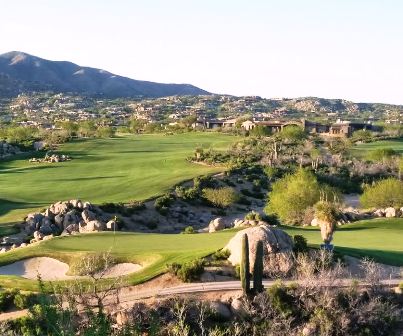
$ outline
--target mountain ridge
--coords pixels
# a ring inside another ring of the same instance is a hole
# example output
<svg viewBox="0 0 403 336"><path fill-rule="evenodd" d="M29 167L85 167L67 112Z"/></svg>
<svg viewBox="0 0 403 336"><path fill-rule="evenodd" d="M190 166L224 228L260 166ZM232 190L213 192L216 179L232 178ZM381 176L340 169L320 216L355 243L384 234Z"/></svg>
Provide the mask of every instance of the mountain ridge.
<svg viewBox="0 0 403 336"><path fill-rule="evenodd" d="M110 98L147 97L153 98L176 95L207 95L211 93L190 84L172 84L158 83L149 81L137 80L122 76L117 75L102 69L81 66L68 61L52 61L18 51L12 51L0 55L0 96L5 97L11 97L20 94L18 93L51 91L57 93L67 93L67 92L91 96L101 96Z"/></svg>

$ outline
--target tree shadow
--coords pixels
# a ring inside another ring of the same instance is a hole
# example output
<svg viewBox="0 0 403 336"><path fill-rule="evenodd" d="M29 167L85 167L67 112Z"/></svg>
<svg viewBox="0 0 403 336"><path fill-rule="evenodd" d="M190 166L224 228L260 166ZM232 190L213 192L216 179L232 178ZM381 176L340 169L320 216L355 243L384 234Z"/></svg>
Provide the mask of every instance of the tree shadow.
<svg viewBox="0 0 403 336"><path fill-rule="evenodd" d="M117 175L115 176L104 176L86 177L76 177L69 179L65 178L61 179L53 179L54 182L59 181L57 182L64 181L62 182L77 181L85 181L101 179L111 179L125 177L125 175Z"/></svg>
<svg viewBox="0 0 403 336"><path fill-rule="evenodd" d="M348 255L359 258L368 257L373 259L378 262L394 266L403 266L403 251L394 251L370 249L354 248L339 246L335 246L335 250L340 253Z"/></svg>

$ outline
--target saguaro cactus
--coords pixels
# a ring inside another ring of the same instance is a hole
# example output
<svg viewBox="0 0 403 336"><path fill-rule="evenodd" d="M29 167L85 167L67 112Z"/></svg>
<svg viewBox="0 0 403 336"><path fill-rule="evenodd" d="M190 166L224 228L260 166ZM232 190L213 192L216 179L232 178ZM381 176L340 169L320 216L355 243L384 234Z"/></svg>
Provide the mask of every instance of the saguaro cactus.
<svg viewBox="0 0 403 336"><path fill-rule="evenodd" d="M249 246L247 233L242 236L242 251L241 258L240 271L240 275L242 287L244 294L249 294L250 292L250 274L249 253Z"/></svg>
<svg viewBox="0 0 403 336"><path fill-rule="evenodd" d="M262 292L264 288L263 285L263 252L264 254L263 247L263 243L260 239L257 243L256 250L255 258L253 268L253 289L255 293L257 293Z"/></svg>

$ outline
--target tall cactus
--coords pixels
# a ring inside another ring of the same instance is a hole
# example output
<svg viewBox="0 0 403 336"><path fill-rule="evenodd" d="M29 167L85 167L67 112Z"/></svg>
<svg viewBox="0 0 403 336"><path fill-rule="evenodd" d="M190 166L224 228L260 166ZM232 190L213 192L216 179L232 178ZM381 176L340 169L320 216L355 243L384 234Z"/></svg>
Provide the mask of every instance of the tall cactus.
<svg viewBox="0 0 403 336"><path fill-rule="evenodd" d="M249 294L250 292L250 275L249 254L249 246L247 233L242 236L242 246L241 257L240 272L241 283L244 295L245 294Z"/></svg>
<svg viewBox="0 0 403 336"><path fill-rule="evenodd" d="M263 241L259 240L257 243L256 247L256 251L254 263L253 268L253 287L254 293L258 293L263 291L264 288L263 285Z"/></svg>

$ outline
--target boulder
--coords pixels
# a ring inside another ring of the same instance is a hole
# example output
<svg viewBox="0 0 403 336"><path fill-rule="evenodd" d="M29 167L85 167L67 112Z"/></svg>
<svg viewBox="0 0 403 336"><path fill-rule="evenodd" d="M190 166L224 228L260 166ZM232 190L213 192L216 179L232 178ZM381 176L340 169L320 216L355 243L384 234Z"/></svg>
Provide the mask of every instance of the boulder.
<svg viewBox="0 0 403 336"><path fill-rule="evenodd" d="M313 218L311 222L311 226L318 226L318 219L317 218Z"/></svg>
<svg viewBox="0 0 403 336"><path fill-rule="evenodd" d="M79 232L79 225L77 224L71 224L65 228L64 231L65 232L68 234L71 234L75 232Z"/></svg>
<svg viewBox="0 0 403 336"><path fill-rule="evenodd" d="M57 214L54 218L54 220L55 224L61 228L63 228L64 216L63 214Z"/></svg>
<svg viewBox="0 0 403 336"><path fill-rule="evenodd" d="M211 221L210 220L209 226L208 228L210 233L222 230L228 227L224 219L220 217L218 217Z"/></svg>
<svg viewBox="0 0 403 336"><path fill-rule="evenodd" d="M81 219L79 215L76 210L70 210L72 211L67 212L64 217L63 223L63 227L65 228L71 224L75 224L79 223L80 219Z"/></svg>
<svg viewBox="0 0 403 336"><path fill-rule="evenodd" d="M42 240L48 240L53 238L55 236L52 234L48 235L47 235L42 238Z"/></svg>
<svg viewBox="0 0 403 336"><path fill-rule="evenodd" d="M385 213L383 209L377 209L377 210L373 212L373 215L377 217L384 217L385 215Z"/></svg>
<svg viewBox="0 0 403 336"><path fill-rule="evenodd" d="M232 316L232 314L228 306L222 302L220 301L213 301L211 302L210 303L210 307L212 314L219 318L219 319L226 320L230 320Z"/></svg>
<svg viewBox="0 0 403 336"><path fill-rule="evenodd" d="M396 213L396 209L392 207L387 207L389 208L385 208L384 213L385 211L385 217L389 218L396 217L397 211Z"/></svg>
<svg viewBox="0 0 403 336"><path fill-rule="evenodd" d="M41 225L40 229L39 227L39 232L45 236L48 235L52 234L54 230L52 229L51 225L45 224L47 225Z"/></svg>
<svg viewBox="0 0 403 336"><path fill-rule="evenodd" d="M271 276L275 274L280 274L284 275L289 273L294 264L293 251L293 240L289 235L280 229L262 225L248 228L238 232L229 242L224 249L227 249L232 253L228 259L232 265L238 265L241 261L241 257L242 235L247 234L248 236L250 252L249 254L251 271L253 270L253 262L255 258L256 250L256 245L259 240L263 241L264 251L263 264L264 262L264 275Z"/></svg>
<svg viewBox="0 0 403 336"><path fill-rule="evenodd" d="M97 232L102 231L105 229L105 225L101 222L97 220L94 220L82 225L81 223L79 226L79 231L80 233Z"/></svg>
<svg viewBox="0 0 403 336"><path fill-rule="evenodd" d="M96 217L95 213L90 210L86 209L84 209L81 215L81 216L86 224L87 223L91 221L96 219Z"/></svg>
<svg viewBox="0 0 403 336"><path fill-rule="evenodd" d="M35 231L33 234L34 238L35 241L39 241L43 239L44 235L39 231Z"/></svg>
<svg viewBox="0 0 403 336"><path fill-rule="evenodd" d="M241 298L242 297L236 297L232 299L231 304L231 311L234 315L242 317L242 316L246 316L246 311L244 307L244 304Z"/></svg>

